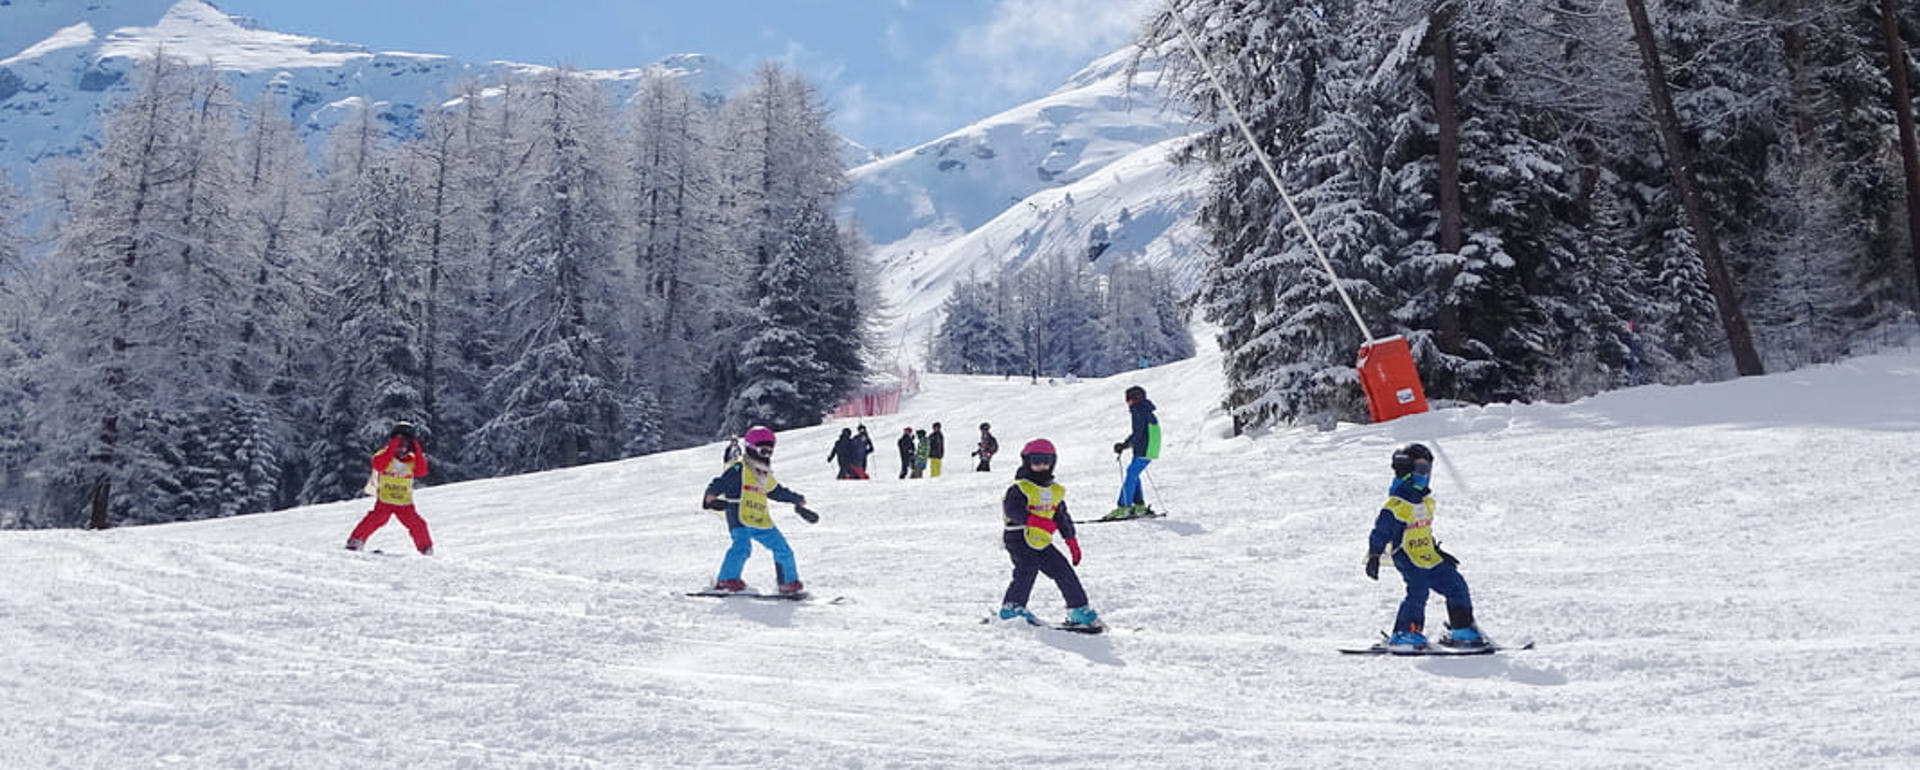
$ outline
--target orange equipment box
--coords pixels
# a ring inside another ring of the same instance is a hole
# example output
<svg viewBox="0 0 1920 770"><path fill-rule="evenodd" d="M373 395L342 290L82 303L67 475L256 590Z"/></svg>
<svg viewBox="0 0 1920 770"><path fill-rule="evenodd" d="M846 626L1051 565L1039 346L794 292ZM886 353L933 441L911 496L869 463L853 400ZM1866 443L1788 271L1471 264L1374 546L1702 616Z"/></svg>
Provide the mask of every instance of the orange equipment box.
<svg viewBox="0 0 1920 770"><path fill-rule="evenodd" d="M1364 343L1361 347L1357 366L1361 384L1366 395L1371 419L1376 423L1388 421L1399 417L1428 411L1428 404L1406 339L1398 334Z"/></svg>

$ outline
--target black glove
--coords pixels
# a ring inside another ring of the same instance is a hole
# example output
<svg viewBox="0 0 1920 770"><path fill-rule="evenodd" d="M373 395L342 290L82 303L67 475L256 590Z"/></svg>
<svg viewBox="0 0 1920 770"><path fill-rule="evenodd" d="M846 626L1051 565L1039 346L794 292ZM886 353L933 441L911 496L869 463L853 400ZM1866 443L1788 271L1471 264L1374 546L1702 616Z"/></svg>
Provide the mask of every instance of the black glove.
<svg viewBox="0 0 1920 770"><path fill-rule="evenodd" d="M1443 563L1450 563L1456 565L1460 564L1458 559L1442 549L1441 549L1436 542L1435 548L1436 552L1440 555L1443 560Z"/></svg>
<svg viewBox="0 0 1920 770"><path fill-rule="evenodd" d="M1127 446L1127 442L1116 442L1113 446L1114 453L1119 454L1125 450Z"/></svg>
<svg viewBox="0 0 1920 770"><path fill-rule="evenodd" d="M727 506L727 501L718 497L706 501L702 506L706 509L720 511L724 511Z"/></svg>
<svg viewBox="0 0 1920 770"><path fill-rule="evenodd" d="M1381 554L1377 552L1369 552L1365 562L1365 573L1368 578L1378 581Z"/></svg>
<svg viewBox="0 0 1920 770"><path fill-rule="evenodd" d="M801 505L795 505L795 512L805 521L810 524L817 523L819 519L819 515L815 512Z"/></svg>

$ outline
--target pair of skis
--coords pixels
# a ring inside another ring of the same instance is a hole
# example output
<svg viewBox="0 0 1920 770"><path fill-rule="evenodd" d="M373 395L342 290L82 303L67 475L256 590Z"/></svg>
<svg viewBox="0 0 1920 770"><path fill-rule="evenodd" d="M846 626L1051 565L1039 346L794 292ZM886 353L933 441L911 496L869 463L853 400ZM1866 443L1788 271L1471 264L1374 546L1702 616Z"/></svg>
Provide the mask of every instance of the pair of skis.
<svg viewBox="0 0 1920 770"><path fill-rule="evenodd" d="M1351 655L1389 655L1407 657L1441 657L1490 655L1501 652L1516 650L1530 650L1534 648L1534 643L1530 642L1518 647L1506 647L1490 642L1484 644L1455 646L1436 642L1413 648L1396 648L1389 646L1385 640L1386 634L1382 632L1383 640L1366 647L1348 647L1338 648L1339 653Z"/></svg>
<svg viewBox="0 0 1920 770"><path fill-rule="evenodd" d="M815 597L810 591L801 591L790 593L747 591L722 591L709 589L685 592L688 597L734 598L781 602L806 603L812 602ZM851 602L845 596L823 600L827 604L845 604Z"/></svg>
<svg viewBox="0 0 1920 770"><path fill-rule="evenodd" d="M1107 629L1106 623L1098 620L1091 624L1075 624L1063 622L1052 622L1035 619L1026 619L1027 624L1033 627L1087 635L1096 635L1104 633ZM980 623L984 625L991 624L1000 620L995 614L981 619Z"/></svg>
<svg viewBox="0 0 1920 770"><path fill-rule="evenodd" d="M1115 517L1110 515L1109 516L1076 523L1095 523L1118 522L1151 519L1160 518L1164 518L1167 514L1156 512L1147 512L1142 514L1122 516Z"/></svg>

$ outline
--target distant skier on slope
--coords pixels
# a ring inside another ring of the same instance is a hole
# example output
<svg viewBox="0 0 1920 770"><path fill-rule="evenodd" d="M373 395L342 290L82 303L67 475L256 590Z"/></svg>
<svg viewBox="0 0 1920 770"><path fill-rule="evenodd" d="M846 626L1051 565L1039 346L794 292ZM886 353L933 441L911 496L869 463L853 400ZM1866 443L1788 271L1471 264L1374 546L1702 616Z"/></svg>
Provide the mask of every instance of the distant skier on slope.
<svg viewBox="0 0 1920 770"><path fill-rule="evenodd" d="M1069 609L1066 625L1093 630L1103 625L1090 605L1075 569L1082 557L1073 522L1064 500L1065 489L1053 479L1057 456L1053 443L1043 438L1028 441L1021 453L1021 466L1003 498L1003 541L1013 563L1012 577L999 612L1000 620L1022 618L1031 623L1040 623L1026 607L1037 574L1044 573L1056 583ZM1064 541L1071 555L1071 561L1052 545L1057 536Z"/></svg>
<svg viewBox="0 0 1920 770"><path fill-rule="evenodd" d="M930 432L927 436L928 446L929 477L938 478L941 472L945 451L945 439L940 422L934 422Z"/></svg>
<svg viewBox="0 0 1920 770"><path fill-rule="evenodd" d="M372 456L371 462L373 477L369 479L369 486L376 497L375 505L352 531L344 547L348 550L361 550L369 537L396 516L406 528L418 552L424 555L433 555L433 545L427 523L416 511L412 498L414 479L427 475L428 463L414 427L410 422L401 421L392 426L386 447Z"/></svg>
<svg viewBox="0 0 1920 770"><path fill-rule="evenodd" d="M910 478L923 478L929 462L930 440L926 430L922 429L914 432L914 445L912 467Z"/></svg>
<svg viewBox="0 0 1920 770"><path fill-rule="evenodd" d="M1103 520L1117 520L1156 515L1145 500L1141 482L1141 475L1152 461L1158 457L1161 445L1161 430L1155 411L1156 407L1147 397L1143 387L1136 385L1126 389L1124 396L1130 412L1132 429L1127 439L1114 444L1113 449L1117 456L1131 447L1133 457L1127 468L1114 510L1108 513Z"/></svg>
<svg viewBox="0 0 1920 770"><path fill-rule="evenodd" d="M1406 596L1400 604L1388 642L1388 649L1403 652L1426 649L1427 641L1423 631L1429 591L1445 596L1451 632L1439 642L1449 647L1481 647L1488 644L1475 623L1468 585L1457 569L1458 560L1440 548L1431 528L1436 503L1430 488L1433 454L1422 444L1414 443L1395 451L1391 461L1395 478L1390 488L1390 495L1379 512L1370 535L1364 573L1371 579L1378 580L1380 557L1390 550L1393 563L1406 583Z"/></svg>
<svg viewBox="0 0 1920 770"><path fill-rule="evenodd" d="M996 438L991 434L991 425L983 421L980 425L980 435L976 449L970 454L979 458L979 462L976 468L976 472L991 472L991 458L999 451L999 445Z"/></svg>
<svg viewBox="0 0 1920 770"><path fill-rule="evenodd" d="M914 429L906 426L903 430L902 436L896 441L901 467L899 478L904 479L908 478L909 472L913 466L917 443L914 433Z"/></svg>
<svg viewBox="0 0 1920 770"><path fill-rule="evenodd" d="M769 467L776 440L774 431L757 425L744 434L745 453L707 485L703 500L704 508L725 512L731 540L713 588L718 591L739 592L747 589L741 575L755 541L759 542L770 551L774 560L778 591L784 594L797 594L803 590L793 551L773 521L768 500L793 503L800 516L812 524L818 517L804 509L804 496L779 484Z"/></svg>
<svg viewBox="0 0 1920 770"><path fill-rule="evenodd" d="M870 457L875 450L874 445L867 428L864 424L858 424L855 436L856 447L854 447L856 460L854 464L857 478L862 479L870 479L870 475L866 469Z"/></svg>
<svg viewBox="0 0 1920 770"><path fill-rule="evenodd" d="M852 470L855 440L852 429L843 428L827 458L829 463L838 462L838 472L835 478L842 480L856 478Z"/></svg>

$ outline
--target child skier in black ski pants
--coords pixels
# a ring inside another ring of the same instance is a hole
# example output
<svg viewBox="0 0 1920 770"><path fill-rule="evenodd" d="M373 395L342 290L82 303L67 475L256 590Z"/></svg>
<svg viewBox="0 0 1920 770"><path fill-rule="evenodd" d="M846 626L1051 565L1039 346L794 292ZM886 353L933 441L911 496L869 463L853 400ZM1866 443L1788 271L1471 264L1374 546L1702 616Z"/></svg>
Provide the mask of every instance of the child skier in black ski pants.
<svg viewBox="0 0 1920 770"><path fill-rule="evenodd" d="M1021 452L1021 467L1003 499L1004 542L1013 564L1012 579L1005 593L999 615L1002 620L1020 617L1031 623L1040 623L1026 607L1037 574L1043 573L1055 581L1069 609L1066 625L1092 629L1102 627L1097 614L1088 604L1087 596L1074 568L1083 556L1075 535L1075 528L1064 501L1065 489L1053 480L1053 469L1058 457L1053 444L1044 438L1030 441ZM1071 554L1071 561L1052 545L1056 535L1063 539Z"/></svg>

